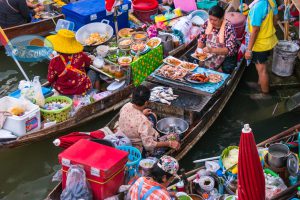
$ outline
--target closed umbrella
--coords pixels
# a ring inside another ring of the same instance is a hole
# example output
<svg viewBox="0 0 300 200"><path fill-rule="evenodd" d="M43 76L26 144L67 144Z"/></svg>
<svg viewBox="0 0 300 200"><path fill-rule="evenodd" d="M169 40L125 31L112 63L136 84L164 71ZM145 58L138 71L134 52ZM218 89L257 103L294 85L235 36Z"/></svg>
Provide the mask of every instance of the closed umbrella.
<svg viewBox="0 0 300 200"><path fill-rule="evenodd" d="M251 129L248 124L245 124L241 134L239 147L238 166L238 200L265 200L265 181L263 169L261 164L256 145L255 141L254 136Z"/></svg>
<svg viewBox="0 0 300 200"><path fill-rule="evenodd" d="M69 147L81 139L103 139L105 136L104 132L100 130L95 130L97 131L89 132L73 132L69 134L62 136L57 139L56 138L53 142L54 145L65 149Z"/></svg>

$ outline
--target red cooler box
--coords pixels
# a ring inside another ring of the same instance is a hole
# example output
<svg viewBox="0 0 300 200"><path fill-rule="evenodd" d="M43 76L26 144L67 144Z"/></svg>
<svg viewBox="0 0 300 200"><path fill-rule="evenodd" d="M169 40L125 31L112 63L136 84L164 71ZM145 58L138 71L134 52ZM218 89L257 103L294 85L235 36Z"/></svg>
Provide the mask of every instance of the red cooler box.
<svg viewBox="0 0 300 200"><path fill-rule="evenodd" d="M82 139L58 155L59 161L62 166L63 175L62 180L63 190L66 185L67 172L70 166L76 164L83 166L86 173L86 177L93 192L93 197L95 200L99 200L115 195L117 192L119 187L123 184L124 180L125 170L125 166L128 159L128 153L120 150L93 142L88 140Z"/></svg>

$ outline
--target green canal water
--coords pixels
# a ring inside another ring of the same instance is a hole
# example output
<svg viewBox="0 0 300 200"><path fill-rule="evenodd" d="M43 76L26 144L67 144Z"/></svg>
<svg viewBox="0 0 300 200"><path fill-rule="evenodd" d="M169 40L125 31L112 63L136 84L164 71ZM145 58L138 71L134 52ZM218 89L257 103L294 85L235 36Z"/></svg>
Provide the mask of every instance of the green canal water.
<svg viewBox="0 0 300 200"><path fill-rule="evenodd" d="M250 98L252 91L246 86L245 82L257 78L253 65L247 69L239 85L217 120L200 141L196 144L185 158L179 163L187 170L194 167L193 160L219 155L223 149L229 145L238 145L241 128L244 123L250 123L255 134L256 142L259 142L300 122L299 115L292 113L287 113L275 118L272 117L270 112L264 112L265 107L275 105L278 100L276 97L268 101L254 100ZM50 138L42 141L36 142L30 145L14 149L0 151L0 199L7 200L15 200L20 199L27 200L44 199L49 192L55 185L52 181L52 176L59 168L57 156L61 150L52 144L54 138ZM0 92L8 89L12 90L16 88L19 80L24 79L16 66L11 59L7 57L2 51L0 54ZM47 72L47 63L36 63L34 64L22 63L25 70L31 78L38 74L44 83ZM100 128L112 118L115 113L110 113L87 124L75 130L88 131Z"/></svg>

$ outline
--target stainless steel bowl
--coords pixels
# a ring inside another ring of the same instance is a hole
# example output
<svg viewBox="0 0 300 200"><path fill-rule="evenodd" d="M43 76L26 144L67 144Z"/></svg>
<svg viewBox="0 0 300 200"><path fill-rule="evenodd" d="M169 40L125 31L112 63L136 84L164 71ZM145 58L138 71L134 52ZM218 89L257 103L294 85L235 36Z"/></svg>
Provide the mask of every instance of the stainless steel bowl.
<svg viewBox="0 0 300 200"><path fill-rule="evenodd" d="M188 130L189 126L187 122L184 120L179 118L171 117L166 117L168 118L164 118L158 121L156 127L159 132L163 134L176 133L180 134L179 135L184 133Z"/></svg>

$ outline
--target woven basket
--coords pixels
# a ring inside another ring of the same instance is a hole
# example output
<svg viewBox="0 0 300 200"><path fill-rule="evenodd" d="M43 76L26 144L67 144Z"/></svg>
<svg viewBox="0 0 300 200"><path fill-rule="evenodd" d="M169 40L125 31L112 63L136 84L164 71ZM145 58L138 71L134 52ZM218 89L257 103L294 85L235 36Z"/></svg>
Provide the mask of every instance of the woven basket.
<svg viewBox="0 0 300 200"><path fill-rule="evenodd" d="M62 96L56 96L52 97L49 97L45 99L45 103L50 103L55 101L58 102L64 103L68 103L69 105L61 109L57 110L48 110L41 108L41 113L44 119L47 120L52 121L56 121L57 123L65 121L69 118L71 109L72 107L72 99L68 98L70 97Z"/></svg>

